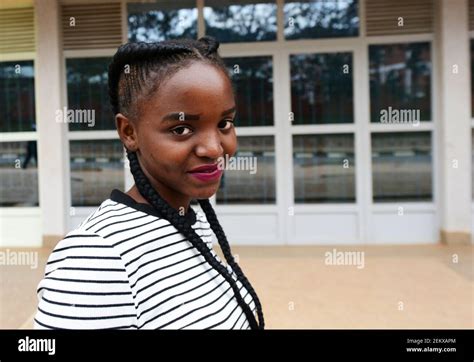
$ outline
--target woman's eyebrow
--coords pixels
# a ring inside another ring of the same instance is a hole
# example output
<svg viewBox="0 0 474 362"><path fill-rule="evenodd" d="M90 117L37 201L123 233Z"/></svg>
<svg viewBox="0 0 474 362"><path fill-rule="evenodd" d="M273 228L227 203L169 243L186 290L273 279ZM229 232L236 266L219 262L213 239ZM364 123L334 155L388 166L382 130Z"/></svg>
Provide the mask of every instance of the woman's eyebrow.
<svg viewBox="0 0 474 362"><path fill-rule="evenodd" d="M183 112L174 112L166 115L162 118L162 121L165 122L184 121L183 120L189 121L194 120L199 120L200 118L200 114L187 114ZM231 108L222 112L220 116L224 116L235 112L236 111L236 107L235 106Z"/></svg>

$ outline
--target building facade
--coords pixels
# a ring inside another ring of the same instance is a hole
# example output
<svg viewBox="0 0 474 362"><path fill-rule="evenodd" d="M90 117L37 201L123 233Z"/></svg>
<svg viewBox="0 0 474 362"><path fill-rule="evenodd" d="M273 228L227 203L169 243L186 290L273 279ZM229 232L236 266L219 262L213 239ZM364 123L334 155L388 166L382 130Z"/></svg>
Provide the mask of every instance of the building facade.
<svg viewBox="0 0 474 362"><path fill-rule="evenodd" d="M220 53L224 58L235 83L238 112L236 123L239 143L237 157L248 163L245 169L226 171L221 187L212 200L230 243L270 245L299 244L372 244L471 243L474 225L473 178L474 149L472 143L474 132L472 81L474 58L474 1L462 0L409 0L221 1L201 0L140 2L63 0L3 1L0 10L0 185L1 247L37 246L57 241L103 201L113 188L126 189L133 184L115 128L107 97L107 64L119 45L128 41L156 41L173 38L213 35L221 42Z"/></svg>

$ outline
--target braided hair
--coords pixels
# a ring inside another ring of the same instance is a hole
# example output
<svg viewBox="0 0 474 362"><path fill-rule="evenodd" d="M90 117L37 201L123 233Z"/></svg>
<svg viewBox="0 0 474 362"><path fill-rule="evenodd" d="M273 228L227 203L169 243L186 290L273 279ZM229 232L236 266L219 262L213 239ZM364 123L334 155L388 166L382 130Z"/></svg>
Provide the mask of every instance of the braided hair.
<svg viewBox="0 0 474 362"><path fill-rule="evenodd" d="M184 39L170 40L153 43L128 43L119 47L110 64L108 74L109 97L114 115L120 113L131 119L140 117L140 103L146 100L158 90L160 85L178 71L194 62L198 61L213 65L224 72L230 78L228 71L222 59L218 54L219 42L212 37L206 36L198 40ZM141 168L136 152L126 149L127 156L130 163L130 169L139 192L156 210L160 216L168 220L177 230L183 234L213 268L230 284L237 302L243 310L252 329L264 329L264 320L261 303L254 289L235 260L225 234L208 199L197 199L206 216L217 239L225 259L236 275L237 279L230 273L228 269L213 256L208 247L194 230L186 217L182 216L163 199L153 187ZM241 282L251 295L256 306L258 322L247 303L242 299L236 280Z"/></svg>

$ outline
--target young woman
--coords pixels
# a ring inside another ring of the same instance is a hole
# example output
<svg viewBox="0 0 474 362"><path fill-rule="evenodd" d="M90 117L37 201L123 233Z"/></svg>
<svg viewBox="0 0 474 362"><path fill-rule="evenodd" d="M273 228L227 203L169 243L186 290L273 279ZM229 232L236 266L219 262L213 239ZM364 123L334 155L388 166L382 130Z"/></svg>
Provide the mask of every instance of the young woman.
<svg viewBox="0 0 474 362"><path fill-rule="evenodd" d="M109 67L109 94L119 136L126 150L135 184L127 193L116 190L76 229L59 242L48 259L44 278L38 286L39 305L35 320L35 328L100 329L264 329L262 308L256 293L232 255L228 242L208 198L217 192L222 174L222 160L235 154L237 142L233 121L236 111L233 88L228 72L217 51L220 44L213 38L205 37L198 40L175 40L156 43L128 43L119 48ZM211 232L215 234L226 260L226 265L212 249ZM197 199L203 211L195 211L190 205L192 199Z"/></svg>

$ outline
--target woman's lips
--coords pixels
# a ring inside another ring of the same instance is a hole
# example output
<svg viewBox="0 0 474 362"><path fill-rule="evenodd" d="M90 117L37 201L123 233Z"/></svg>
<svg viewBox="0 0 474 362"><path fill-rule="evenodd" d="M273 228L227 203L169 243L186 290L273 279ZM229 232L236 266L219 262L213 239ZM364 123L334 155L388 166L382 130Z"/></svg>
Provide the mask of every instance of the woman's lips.
<svg viewBox="0 0 474 362"><path fill-rule="evenodd" d="M217 162L216 164L204 164L194 168L188 172L202 172L200 173L207 172L211 172L215 171L218 167L218 166Z"/></svg>
<svg viewBox="0 0 474 362"><path fill-rule="evenodd" d="M214 171L210 172L202 172L204 171L196 172L188 172L189 174L198 179L206 182L213 181L219 179L221 175L224 171L217 168Z"/></svg>

